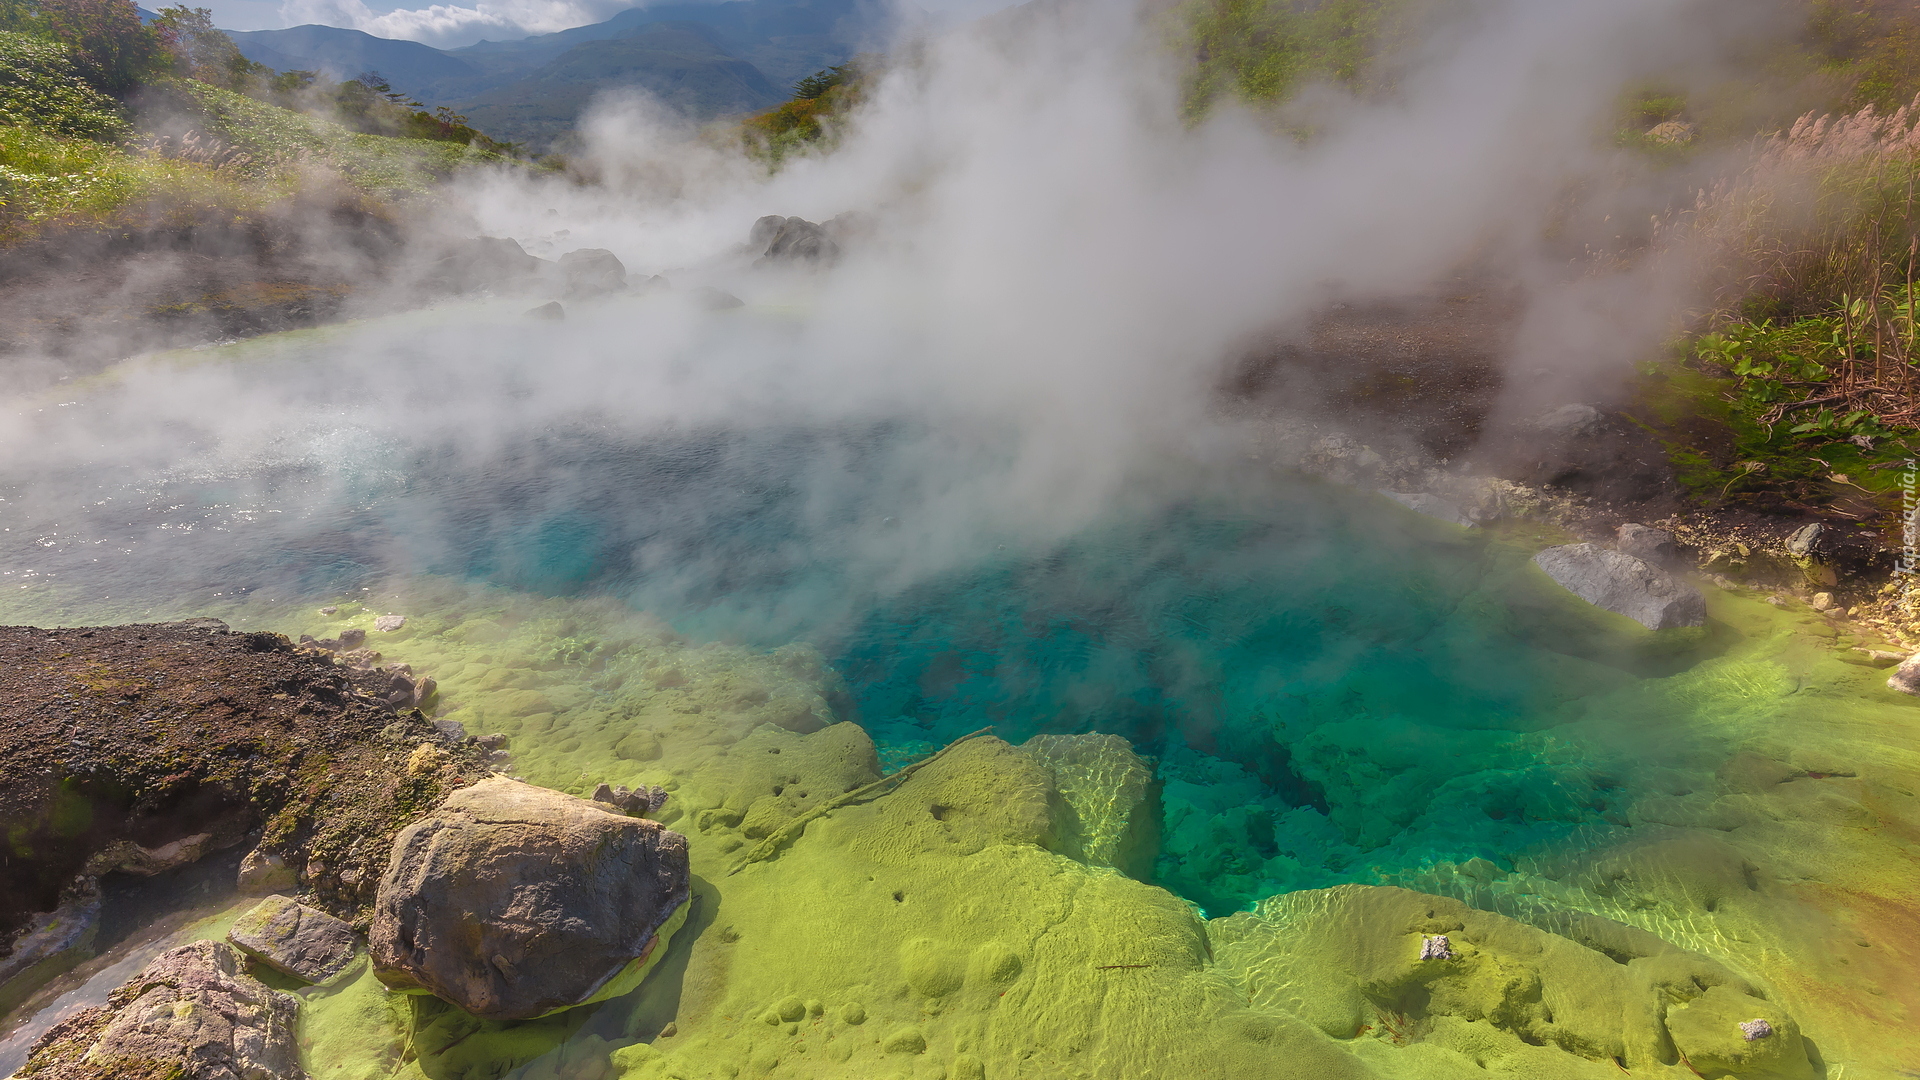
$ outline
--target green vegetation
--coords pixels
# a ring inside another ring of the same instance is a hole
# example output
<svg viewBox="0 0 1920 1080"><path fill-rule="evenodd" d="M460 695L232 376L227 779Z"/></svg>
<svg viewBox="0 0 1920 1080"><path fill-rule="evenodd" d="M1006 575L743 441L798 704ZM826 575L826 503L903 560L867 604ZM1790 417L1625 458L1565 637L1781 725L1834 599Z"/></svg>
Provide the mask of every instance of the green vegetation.
<svg viewBox="0 0 1920 1080"><path fill-rule="evenodd" d="M205 9L169 6L149 25L142 23L130 0L0 0L0 243L24 239L52 225L162 223L174 219L247 216L302 189L316 171L337 177L363 196L382 201L421 197L461 166L507 162L517 148L490 140L448 109L427 113L372 73L337 85L307 72L276 73L243 57ZM145 110L193 121L185 133L144 131L138 112Z"/></svg>
<svg viewBox="0 0 1920 1080"><path fill-rule="evenodd" d="M870 76L879 68L877 57L865 56L802 78L792 87L794 97L779 106L747 118L740 128L749 152L775 167L789 154L832 148L846 116L862 100Z"/></svg>
<svg viewBox="0 0 1920 1080"><path fill-rule="evenodd" d="M1259 106L1284 102L1305 84L1316 81L1336 83L1363 92L1376 91L1391 83L1378 59L1405 29L1406 0L1197 0L1185 9L1187 41L1195 59L1188 94L1189 109L1197 117L1223 97Z"/></svg>
<svg viewBox="0 0 1920 1080"><path fill-rule="evenodd" d="M67 48L20 33L0 31L0 126L24 126L54 135L90 139L113 138L124 134L128 128L119 103L81 79Z"/></svg>

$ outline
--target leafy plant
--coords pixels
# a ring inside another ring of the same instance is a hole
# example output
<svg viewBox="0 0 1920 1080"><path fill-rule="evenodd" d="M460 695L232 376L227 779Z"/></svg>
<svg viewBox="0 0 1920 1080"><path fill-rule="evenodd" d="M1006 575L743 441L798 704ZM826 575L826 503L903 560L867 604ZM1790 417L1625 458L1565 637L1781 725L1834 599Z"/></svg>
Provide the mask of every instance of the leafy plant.
<svg viewBox="0 0 1920 1080"><path fill-rule="evenodd" d="M96 139L117 138L128 129L119 104L80 78L68 48L19 33L0 31L0 125L27 125L45 133Z"/></svg>
<svg viewBox="0 0 1920 1080"><path fill-rule="evenodd" d="M153 25L167 43L176 60L176 72L210 84L236 90L246 90L272 74L272 69L246 58L231 39L213 25L211 10L204 8L188 8L184 4L161 8Z"/></svg>
<svg viewBox="0 0 1920 1080"><path fill-rule="evenodd" d="M1398 28L1397 20L1406 8L1405 0L1194 0L1183 9L1186 43L1196 61L1188 91L1189 111L1197 117L1223 97L1255 104L1272 104L1287 100L1308 82L1319 80L1364 90L1383 86L1378 59Z"/></svg>

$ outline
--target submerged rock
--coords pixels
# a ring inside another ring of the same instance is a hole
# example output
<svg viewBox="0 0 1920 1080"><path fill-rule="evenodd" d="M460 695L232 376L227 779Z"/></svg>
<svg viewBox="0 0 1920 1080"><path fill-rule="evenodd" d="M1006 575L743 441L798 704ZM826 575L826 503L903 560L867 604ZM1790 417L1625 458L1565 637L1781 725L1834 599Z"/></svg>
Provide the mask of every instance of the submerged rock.
<svg viewBox="0 0 1920 1080"><path fill-rule="evenodd" d="M35 1046L22 1073L38 1080L107 1080L111 1078L179 1077L183 1080L307 1080L300 1066L293 1032L298 1000L245 974L242 954L224 942L199 941L165 952L110 996L105 1006L86 1009L49 1030Z"/></svg>
<svg viewBox="0 0 1920 1080"><path fill-rule="evenodd" d="M1705 620L1705 600L1696 588L1631 555L1590 544L1577 544L1548 548L1538 553L1533 561L1556 582L1591 604L1626 616L1653 630L1701 625Z"/></svg>
<svg viewBox="0 0 1920 1080"><path fill-rule="evenodd" d="M1426 492L1406 493L1382 489L1381 494L1415 512L1470 529L1478 524L1473 514L1450 501Z"/></svg>
<svg viewBox="0 0 1920 1080"><path fill-rule="evenodd" d="M1042 735L1031 738L1018 748L1049 773L1061 802L1055 828L1055 851L1092 866L1110 866L1137 877L1148 877L1157 851L1159 816L1149 797L1153 786L1153 772L1124 738L1112 734Z"/></svg>
<svg viewBox="0 0 1920 1080"><path fill-rule="evenodd" d="M377 895L369 938L377 976L394 990L430 992L478 1017L523 1020L626 992L636 986L683 914L690 895L686 839L656 823L627 816L580 798L496 777L457 792L432 813L399 833Z"/></svg>
<svg viewBox="0 0 1920 1080"><path fill-rule="evenodd" d="M313 983L324 982L344 969L354 958L358 938L349 924L284 896L276 895L267 897L237 920L227 934L230 943L282 973Z"/></svg>

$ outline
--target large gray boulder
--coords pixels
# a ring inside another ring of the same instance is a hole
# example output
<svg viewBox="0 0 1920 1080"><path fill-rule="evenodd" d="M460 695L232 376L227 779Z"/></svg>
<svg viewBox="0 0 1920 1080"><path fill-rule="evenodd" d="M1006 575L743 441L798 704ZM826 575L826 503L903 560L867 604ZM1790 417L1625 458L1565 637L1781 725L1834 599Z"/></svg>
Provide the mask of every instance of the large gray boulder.
<svg viewBox="0 0 1920 1080"><path fill-rule="evenodd" d="M625 290L627 283L626 269L617 256L605 249L578 249L564 254L559 261L565 280L567 296L576 298L596 296Z"/></svg>
<svg viewBox="0 0 1920 1080"><path fill-rule="evenodd" d="M768 215L757 220L750 233L749 246L761 254L760 262L793 262L832 263L840 257L841 249L823 226L802 218Z"/></svg>
<svg viewBox="0 0 1920 1080"><path fill-rule="evenodd" d="M27 1075L51 1079L178 1076L186 1080L307 1080L299 1065L295 1034L296 998L268 987L246 974L243 956L225 942L199 941L165 952L109 997L107 1006L85 1010L51 1029L36 1045L26 1064Z"/></svg>
<svg viewBox="0 0 1920 1080"><path fill-rule="evenodd" d="M451 794L436 810L399 833L376 898L368 942L378 978L395 990L428 992L486 1019L526 1019L627 992L637 986L681 920L690 895L686 839L658 823L621 814L602 804L496 776Z"/></svg>
<svg viewBox="0 0 1920 1080"><path fill-rule="evenodd" d="M325 982L350 965L357 950L357 937L350 924L279 894L267 897L237 919L227 934L230 943L282 973L313 983Z"/></svg>
<svg viewBox="0 0 1920 1080"><path fill-rule="evenodd" d="M1536 555L1533 560L1548 576L1577 596L1594 605L1625 616L1655 630L1702 625L1705 620L1705 600L1696 588L1632 555L1585 543L1547 548Z"/></svg>

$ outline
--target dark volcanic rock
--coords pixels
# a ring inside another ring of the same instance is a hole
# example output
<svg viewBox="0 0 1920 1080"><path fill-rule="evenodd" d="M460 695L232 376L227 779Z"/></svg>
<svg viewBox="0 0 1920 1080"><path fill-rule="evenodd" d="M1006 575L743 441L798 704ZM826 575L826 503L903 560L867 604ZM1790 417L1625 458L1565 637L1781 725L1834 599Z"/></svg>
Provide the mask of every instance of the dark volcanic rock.
<svg viewBox="0 0 1920 1080"><path fill-rule="evenodd" d="M52 1028L34 1047L22 1074L38 1080L304 1080L293 1035L298 999L270 988L244 973L244 959L224 942L200 941L165 952L109 997L107 1005L83 1010Z"/></svg>
<svg viewBox="0 0 1920 1080"><path fill-rule="evenodd" d="M408 754L421 741L446 746L431 723L410 710L397 716L387 702L394 691L391 672L348 669L324 652L298 649L280 634L231 632L214 619L184 623L65 629L0 627L0 768L0 827L14 841L0 848L0 946L39 912L52 911L85 875L114 872L153 873L261 834L256 863L280 862L341 915L368 901L394 832L459 784L486 774L479 747L447 746L433 769L410 769Z"/></svg>
<svg viewBox="0 0 1920 1080"><path fill-rule="evenodd" d="M686 839L656 823L620 814L584 799L496 777L456 792L435 811L400 833L378 893L369 938L376 973L390 988L424 989L484 1019L525 1019L586 1002L660 946L657 935L690 898Z"/></svg>
<svg viewBox="0 0 1920 1080"><path fill-rule="evenodd" d="M323 982L344 969L354 958L358 937L347 923L283 896L275 895L265 899L238 918L228 932L229 942L280 972L311 982Z"/></svg>

